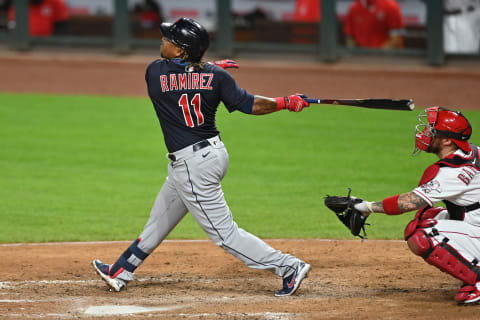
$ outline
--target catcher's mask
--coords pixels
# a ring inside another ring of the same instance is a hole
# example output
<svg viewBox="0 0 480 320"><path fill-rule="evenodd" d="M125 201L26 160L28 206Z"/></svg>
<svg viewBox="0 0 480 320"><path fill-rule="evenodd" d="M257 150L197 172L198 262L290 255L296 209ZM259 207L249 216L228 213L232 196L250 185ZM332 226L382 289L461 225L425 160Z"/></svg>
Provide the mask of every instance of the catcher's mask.
<svg viewBox="0 0 480 320"><path fill-rule="evenodd" d="M205 28L193 19L187 18L180 18L174 23L163 23L159 26L163 36L171 42L186 51L188 55L187 60L194 62L200 62L205 52L208 48L210 43L209 35Z"/></svg>
<svg viewBox="0 0 480 320"><path fill-rule="evenodd" d="M470 138L472 132L472 128L468 120L460 112L436 106L425 109L419 114L418 119L421 123L415 126L415 148L412 155L417 155L420 151L426 151L431 144L435 136L438 135L449 138L462 150L467 153L471 151L471 148L467 140Z"/></svg>

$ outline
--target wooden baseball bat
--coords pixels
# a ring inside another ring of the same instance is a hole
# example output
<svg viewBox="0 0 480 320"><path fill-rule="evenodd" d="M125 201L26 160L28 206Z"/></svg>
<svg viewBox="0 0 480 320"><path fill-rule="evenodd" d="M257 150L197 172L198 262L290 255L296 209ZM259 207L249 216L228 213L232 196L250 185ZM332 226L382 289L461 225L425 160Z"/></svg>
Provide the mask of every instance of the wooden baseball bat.
<svg viewBox="0 0 480 320"><path fill-rule="evenodd" d="M318 99L304 98L307 102L315 104L327 104L349 106L378 109L399 110L412 111L415 107L414 103L412 99L376 99L372 98L368 99Z"/></svg>

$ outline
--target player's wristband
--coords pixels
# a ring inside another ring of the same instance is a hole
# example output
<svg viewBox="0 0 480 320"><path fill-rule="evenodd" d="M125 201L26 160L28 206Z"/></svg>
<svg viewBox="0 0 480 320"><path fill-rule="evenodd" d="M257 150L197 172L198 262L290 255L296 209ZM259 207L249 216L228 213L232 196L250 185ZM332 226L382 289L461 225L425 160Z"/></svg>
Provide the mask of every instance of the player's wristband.
<svg viewBox="0 0 480 320"><path fill-rule="evenodd" d="M389 215L397 215L402 213L400 210L399 206L398 208L398 199L400 195L396 195L384 199L383 202L382 202L385 213Z"/></svg>
<svg viewBox="0 0 480 320"><path fill-rule="evenodd" d="M275 111L279 111L286 108L286 101L285 97L275 97L277 98L273 98L275 99L277 103L277 107Z"/></svg>

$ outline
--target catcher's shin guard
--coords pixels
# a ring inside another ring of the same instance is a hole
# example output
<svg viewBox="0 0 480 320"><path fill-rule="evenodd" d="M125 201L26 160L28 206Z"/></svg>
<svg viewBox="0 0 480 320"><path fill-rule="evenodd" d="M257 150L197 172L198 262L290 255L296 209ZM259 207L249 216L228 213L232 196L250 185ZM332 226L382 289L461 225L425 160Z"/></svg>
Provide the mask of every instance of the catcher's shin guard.
<svg viewBox="0 0 480 320"><path fill-rule="evenodd" d="M411 251L417 255L421 256L425 261L432 265L462 281L466 284L474 285L480 278L480 268L468 261L463 257L453 248L448 244L448 240L446 237L441 243L434 245L431 239L431 235L426 233L424 229L417 229L417 231L410 236L408 240L408 245ZM432 233L436 233L436 229L432 229Z"/></svg>

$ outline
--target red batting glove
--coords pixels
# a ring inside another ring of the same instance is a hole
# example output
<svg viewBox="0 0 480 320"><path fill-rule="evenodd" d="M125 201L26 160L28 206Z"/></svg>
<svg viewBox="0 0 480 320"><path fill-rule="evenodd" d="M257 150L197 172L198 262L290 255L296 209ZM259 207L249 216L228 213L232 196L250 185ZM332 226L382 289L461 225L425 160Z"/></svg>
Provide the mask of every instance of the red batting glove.
<svg viewBox="0 0 480 320"><path fill-rule="evenodd" d="M278 97L274 99L277 101L277 107L276 111L278 111L284 109L288 109L289 111L298 112L302 111L304 107L308 107L310 104L306 101L303 99L307 97L306 96L302 94L294 94L296 95L292 95L283 97Z"/></svg>
<svg viewBox="0 0 480 320"><path fill-rule="evenodd" d="M220 60L212 62L215 65L220 67L224 69L231 68L239 68L239 66L235 61L227 59L223 59L225 60Z"/></svg>

